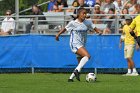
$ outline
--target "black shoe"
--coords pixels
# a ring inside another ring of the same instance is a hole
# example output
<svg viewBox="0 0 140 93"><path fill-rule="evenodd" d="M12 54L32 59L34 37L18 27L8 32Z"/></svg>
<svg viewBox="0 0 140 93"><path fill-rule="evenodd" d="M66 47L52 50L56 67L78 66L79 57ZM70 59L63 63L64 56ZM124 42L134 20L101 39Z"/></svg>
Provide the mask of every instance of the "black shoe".
<svg viewBox="0 0 140 93"><path fill-rule="evenodd" d="M76 70L75 69L73 73L75 74L77 80L80 81L80 74L77 69Z"/></svg>
<svg viewBox="0 0 140 93"><path fill-rule="evenodd" d="M74 82L73 79L68 79L68 82Z"/></svg>

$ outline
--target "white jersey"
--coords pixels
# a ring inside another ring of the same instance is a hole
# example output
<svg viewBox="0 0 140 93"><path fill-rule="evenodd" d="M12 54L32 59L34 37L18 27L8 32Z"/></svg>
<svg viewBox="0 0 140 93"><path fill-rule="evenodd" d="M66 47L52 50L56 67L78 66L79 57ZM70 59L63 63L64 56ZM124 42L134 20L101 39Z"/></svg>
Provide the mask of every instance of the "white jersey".
<svg viewBox="0 0 140 93"><path fill-rule="evenodd" d="M77 18L76 20L74 20L68 23L69 24L65 27L68 32L69 30L71 34L70 39L70 46L73 52L76 53L77 50L81 47L85 46L86 41L87 37L87 31L95 28L95 26L92 22L91 20L84 20L81 24L78 20Z"/></svg>

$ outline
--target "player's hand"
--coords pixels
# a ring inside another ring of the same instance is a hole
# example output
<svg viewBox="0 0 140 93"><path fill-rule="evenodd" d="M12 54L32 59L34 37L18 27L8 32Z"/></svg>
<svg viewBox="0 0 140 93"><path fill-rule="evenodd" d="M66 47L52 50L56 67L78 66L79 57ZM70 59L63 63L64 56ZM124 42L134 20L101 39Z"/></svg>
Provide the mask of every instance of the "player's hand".
<svg viewBox="0 0 140 93"><path fill-rule="evenodd" d="M122 48L122 44L120 42L119 46L120 50Z"/></svg>
<svg viewBox="0 0 140 93"><path fill-rule="evenodd" d="M97 34L102 35L102 32L101 31Z"/></svg>
<svg viewBox="0 0 140 93"><path fill-rule="evenodd" d="M56 35L55 39L57 40L55 41L59 41L59 35Z"/></svg>
<svg viewBox="0 0 140 93"><path fill-rule="evenodd" d="M136 50L139 51L140 49L139 45L137 43L136 45Z"/></svg>

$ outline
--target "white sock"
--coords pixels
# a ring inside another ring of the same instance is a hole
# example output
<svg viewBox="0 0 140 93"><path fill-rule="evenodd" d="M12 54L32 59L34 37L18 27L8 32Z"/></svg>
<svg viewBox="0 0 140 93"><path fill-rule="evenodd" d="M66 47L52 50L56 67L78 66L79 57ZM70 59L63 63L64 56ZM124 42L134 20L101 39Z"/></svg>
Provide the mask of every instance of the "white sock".
<svg viewBox="0 0 140 93"><path fill-rule="evenodd" d="M131 73L131 69L128 69L128 73Z"/></svg>
<svg viewBox="0 0 140 93"><path fill-rule="evenodd" d="M136 68L133 68L133 73L137 73L137 72Z"/></svg>
<svg viewBox="0 0 140 93"><path fill-rule="evenodd" d="M86 64L89 59L87 56L84 56L81 60L79 64L76 68L78 71L79 73L81 71L82 67Z"/></svg>
<svg viewBox="0 0 140 93"><path fill-rule="evenodd" d="M76 74L72 73L69 79L72 79L76 76L74 75Z"/></svg>

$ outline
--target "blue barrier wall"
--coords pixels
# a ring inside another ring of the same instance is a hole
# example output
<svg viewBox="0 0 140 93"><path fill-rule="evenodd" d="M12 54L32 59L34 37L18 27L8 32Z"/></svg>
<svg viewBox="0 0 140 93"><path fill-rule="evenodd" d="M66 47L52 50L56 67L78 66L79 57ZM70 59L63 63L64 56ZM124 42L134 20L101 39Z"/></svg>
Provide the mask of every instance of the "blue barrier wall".
<svg viewBox="0 0 140 93"><path fill-rule="evenodd" d="M20 68L27 67L54 68L72 68L76 66L77 66L77 61L75 56L76 55L71 52L69 45L69 36L65 35L60 37L60 41L59 42L55 41L55 36L41 35L24 35L20 36L8 36L0 37L0 68ZM93 67L100 68L126 68L127 66L126 60L124 58L123 49L119 49L119 40L120 36L118 35L107 35L103 36L89 35L88 38L87 45L87 49L91 55L91 57L90 61L86 64L85 68L95 68ZM134 60L136 64L136 67L140 68L140 57L139 59L140 52L136 51L134 55Z"/></svg>

